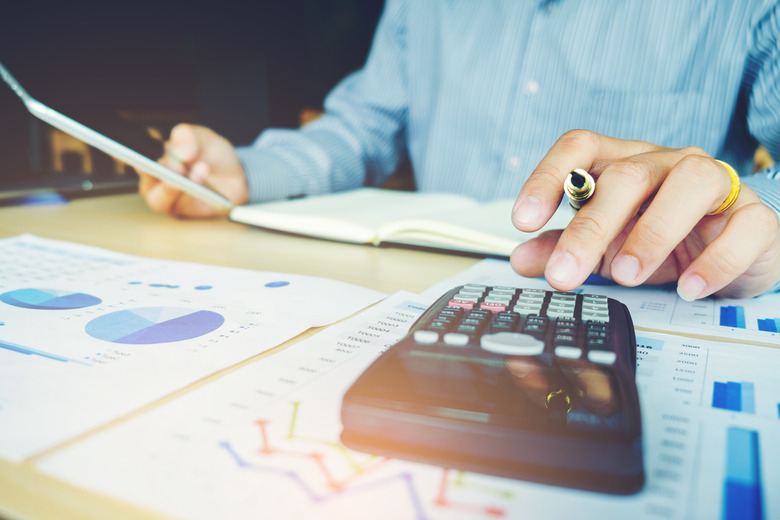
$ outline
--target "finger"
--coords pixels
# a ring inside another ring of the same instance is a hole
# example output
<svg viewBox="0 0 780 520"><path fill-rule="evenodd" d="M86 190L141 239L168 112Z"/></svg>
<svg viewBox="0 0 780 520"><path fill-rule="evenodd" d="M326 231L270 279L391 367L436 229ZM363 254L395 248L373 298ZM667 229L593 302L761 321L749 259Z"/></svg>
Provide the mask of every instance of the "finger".
<svg viewBox="0 0 780 520"><path fill-rule="evenodd" d="M164 214L174 215L174 209L178 199L184 195L182 191L163 182L158 182L146 192L145 196L148 206L155 211Z"/></svg>
<svg viewBox="0 0 780 520"><path fill-rule="evenodd" d="M542 277L549 257L554 249L563 230L550 230L539 235L530 240L518 245L511 254L510 259L510 264L515 271L522 276L530 278L537 278Z"/></svg>
<svg viewBox="0 0 780 520"><path fill-rule="evenodd" d="M198 126L182 123L175 126L171 131L169 140L166 144L166 156L171 162L190 163L198 158L201 150L200 132Z"/></svg>
<svg viewBox="0 0 780 520"><path fill-rule="evenodd" d="M763 253L767 251L777 234L778 220L774 212L760 202L754 194L745 197L752 200L741 204L739 208L730 210L731 214L724 229L685 270L680 277L678 284L678 293L683 299L690 301L708 296L725 287L750 268ZM748 297L756 294L740 293L733 296Z"/></svg>
<svg viewBox="0 0 780 520"><path fill-rule="evenodd" d="M159 182L156 178L144 172L138 171L139 179L139 193L142 195L146 195L151 188Z"/></svg>
<svg viewBox="0 0 780 520"><path fill-rule="evenodd" d="M545 277L552 286L560 290L572 290L580 285L602 260L608 248L630 223L644 202L655 193L667 173L679 160L679 152L666 150L637 155L632 158L613 162L606 166L599 177L594 196L577 213L563 232L554 251L551 255L545 271Z"/></svg>
<svg viewBox="0 0 780 520"><path fill-rule="evenodd" d="M538 230L554 213L561 199L565 178L575 167L590 170L598 163L638 154L658 148L653 145L639 141L627 141L605 136L584 130L572 130L561 136L548 152L523 186L512 211L513 224L519 229L528 232Z"/></svg>
<svg viewBox="0 0 780 520"><path fill-rule="evenodd" d="M611 263L610 269L611 277L621 285L634 286L643 283L662 265L669 255L690 233L701 219L710 211L719 205L729 192L732 179L721 165L701 151L692 148L680 152L685 156L671 167L653 199L637 222L621 249ZM661 154L652 154L654 161Z"/></svg>

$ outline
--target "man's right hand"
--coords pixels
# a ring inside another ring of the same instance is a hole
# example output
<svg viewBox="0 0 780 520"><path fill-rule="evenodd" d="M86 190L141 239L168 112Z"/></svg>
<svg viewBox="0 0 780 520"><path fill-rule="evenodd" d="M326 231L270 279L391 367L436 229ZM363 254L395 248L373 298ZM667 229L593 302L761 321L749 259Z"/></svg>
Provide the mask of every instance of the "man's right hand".
<svg viewBox="0 0 780 520"><path fill-rule="evenodd" d="M158 162L168 168L218 192L237 205L245 204L248 200L248 188L245 172L231 143L220 135L205 127L187 124L178 124L171 132L170 138L165 144L165 152ZM167 184L144 172L138 172L140 177L139 191L145 198L149 207L158 212L182 218L200 218L224 215L227 211L218 209L183 192L177 188Z"/></svg>

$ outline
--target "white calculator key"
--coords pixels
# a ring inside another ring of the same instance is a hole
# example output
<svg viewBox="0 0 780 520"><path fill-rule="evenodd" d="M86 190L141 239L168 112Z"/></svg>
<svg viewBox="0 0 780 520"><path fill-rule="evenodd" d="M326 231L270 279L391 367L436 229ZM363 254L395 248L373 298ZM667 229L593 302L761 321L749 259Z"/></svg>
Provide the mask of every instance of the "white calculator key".
<svg viewBox="0 0 780 520"><path fill-rule="evenodd" d="M579 347L565 346L557 346L554 351L556 356L561 358L574 359L578 359L582 356L582 351Z"/></svg>
<svg viewBox="0 0 780 520"><path fill-rule="evenodd" d="M568 309L552 309L548 308L547 312L547 316L553 318L570 318L574 317L574 308Z"/></svg>
<svg viewBox="0 0 780 520"><path fill-rule="evenodd" d="M499 333L486 334L481 337L480 343L481 349L498 354L509 355L518 355L529 356L541 354L544 350L544 343L533 336L526 334L514 332L497 332Z"/></svg>
<svg viewBox="0 0 780 520"><path fill-rule="evenodd" d="M607 313L587 312L583 311L581 317L582 321L592 321L609 322L609 314Z"/></svg>
<svg viewBox="0 0 780 520"><path fill-rule="evenodd" d="M443 337L444 343L450 346L464 346L468 345L469 341L469 336L465 334L459 333L446 333Z"/></svg>
<svg viewBox="0 0 780 520"><path fill-rule="evenodd" d="M421 344L435 344L439 339L439 333L434 331L424 330L418 330L414 332L414 339L416 343Z"/></svg>
<svg viewBox="0 0 780 520"><path fill-rule="evenodd" d="M611 365L615 363L616 359L616 354L614 351L596 350L592 350L588 352L588 358L590 362L607 365Z"/></svg>

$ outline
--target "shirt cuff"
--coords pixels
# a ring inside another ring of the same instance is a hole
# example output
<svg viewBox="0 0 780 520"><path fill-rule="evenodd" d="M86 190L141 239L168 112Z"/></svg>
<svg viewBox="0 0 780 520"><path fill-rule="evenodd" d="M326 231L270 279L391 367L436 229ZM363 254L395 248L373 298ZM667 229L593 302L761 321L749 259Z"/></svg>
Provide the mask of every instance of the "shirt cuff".
<svg viewBox="0 0 780 520"><path fill-rule="evenodd" d="M237 154L246 174L249 193L249 204L282 199L301 194L302 188L295 171L284 159L272 151L251 146L236 147Z"/></svg>

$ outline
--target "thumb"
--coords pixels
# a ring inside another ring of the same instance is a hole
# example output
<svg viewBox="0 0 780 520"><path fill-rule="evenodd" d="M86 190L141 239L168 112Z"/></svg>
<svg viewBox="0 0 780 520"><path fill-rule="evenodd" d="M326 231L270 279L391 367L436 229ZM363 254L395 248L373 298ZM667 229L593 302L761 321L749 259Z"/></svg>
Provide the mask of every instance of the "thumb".
<svg viewBox="0 0 780 520"><path fill-rule="evenodd" d="M170 138L166 145L166 153L172 161L189 164L197 160L202 153L204 141L204 135L205 128L201 128L195 125L183 123L175 126L171 131Z"/></svg>

